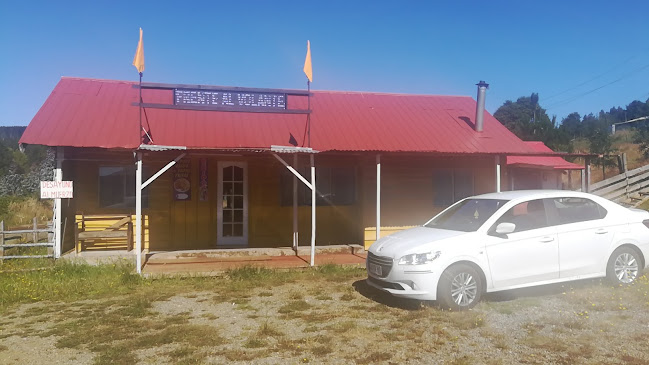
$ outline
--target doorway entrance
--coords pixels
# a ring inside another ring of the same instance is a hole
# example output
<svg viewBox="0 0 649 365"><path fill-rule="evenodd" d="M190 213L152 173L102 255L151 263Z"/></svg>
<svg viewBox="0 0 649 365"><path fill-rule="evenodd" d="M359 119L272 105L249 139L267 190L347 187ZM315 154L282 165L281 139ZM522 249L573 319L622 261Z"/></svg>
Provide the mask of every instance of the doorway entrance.
<svg viewBox="0 0 649 365"><path fill-rule="evenodd" d="M248 227L247 162L225 162L218 162L218 167L217 212L217 246L233 246L246 247L248 244Z"/></svg>

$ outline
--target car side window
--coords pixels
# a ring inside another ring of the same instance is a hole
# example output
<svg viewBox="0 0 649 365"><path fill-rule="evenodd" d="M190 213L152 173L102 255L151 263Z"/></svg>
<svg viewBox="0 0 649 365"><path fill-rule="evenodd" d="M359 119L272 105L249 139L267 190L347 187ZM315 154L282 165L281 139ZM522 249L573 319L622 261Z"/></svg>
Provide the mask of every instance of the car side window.
<svg viewBox="0 0 649 365"><path fill-rule="evenodd" d="M606 209L589 199L583 198L567 197L565 198L556 198L552 200L556 208L559 224L566 224L601 219L607 215Z"/></svg>
<svg viewBox="0 0 649 365"><path fill-rule="evenodd" d="M548 223L544 204L542 198L521 203L513 207L501 216L492 228L494 232L499 223L511 223L515 224L515 228L514 233L535 229L547 227Z"/></svg>

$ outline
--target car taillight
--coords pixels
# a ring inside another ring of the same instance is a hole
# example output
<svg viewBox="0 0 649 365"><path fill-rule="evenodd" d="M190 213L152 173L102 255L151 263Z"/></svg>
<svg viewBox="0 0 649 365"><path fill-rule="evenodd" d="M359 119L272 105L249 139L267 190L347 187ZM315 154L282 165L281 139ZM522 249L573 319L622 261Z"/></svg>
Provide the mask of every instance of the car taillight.
<svg viewBox="0 0 649 365"><path fill-rule="evenodd" d="M642 222L648 229L649 227L649 219L645 220L643 220Z"/></svg>

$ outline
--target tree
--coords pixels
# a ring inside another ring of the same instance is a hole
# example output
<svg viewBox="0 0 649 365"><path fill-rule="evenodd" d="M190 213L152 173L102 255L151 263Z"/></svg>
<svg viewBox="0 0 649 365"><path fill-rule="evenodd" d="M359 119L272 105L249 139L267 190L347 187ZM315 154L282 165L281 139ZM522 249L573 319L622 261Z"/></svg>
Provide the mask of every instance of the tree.
<svg viewBox="0 0 649 365"><path fill-rule="evenodd" d="M626 108L627 112L627 116L628 120L630 120L642 117L649 116L649 103L643 102L636 100L630 103Z"/></svg>
<svg viewBox="0 0 649 365"><path fill-rule="evenodd" d="M573 139L579 136L581 128L581 117L579 113L573 112L566 117L562 119L559 129L563 131Z"/></svg>
<svg viewBox="0 0 649 365"><path fill-rule="evenodd" d="M548 131L554 128L553 123L545 111L538 103L539 97L537 93L533 93L528 97L519 97L516 102L507 101L494 113L494 117L520 138L524 140L544 140L544 137L549 133Z"/></svg>
<svg viewBox="0 0 649 365"><path fill-rule="evenodd" d="M11 149L7 146L5 144L1 139L0 142L0 176L3 176L8 170L11 165L13 158L13 154Z"/></svg>
<svg viewBox="0 0 649 365"><path fill-rule="evenodd" d="M642 153L645 158L649 158L649 128L645 123L645 125L637 129L636 130L633 141L634 143L638 144L638 150Z"/></svg>
<svg viewBox="0 0 649 365"><path fill-rule="evenodd" d="M594 162L596 166L602 166L603 179L607 178L606 177L605 172L605 168L609 166L613 166L616 164L610 159L609 155L617 151L612 146L614 141L612 136L606 130L596 129L590 138L590 152L601 155L601 157L596 158Z"/></svg>

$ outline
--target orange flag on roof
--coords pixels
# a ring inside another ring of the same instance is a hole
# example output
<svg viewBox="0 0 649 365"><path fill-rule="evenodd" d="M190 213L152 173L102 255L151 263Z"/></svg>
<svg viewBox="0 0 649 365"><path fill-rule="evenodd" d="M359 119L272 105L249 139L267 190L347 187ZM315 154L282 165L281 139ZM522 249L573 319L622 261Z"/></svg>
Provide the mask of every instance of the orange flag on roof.
<svg viewBox="0 0 649 365"><path fill-rule="evenodd" d="M310 45L310 41L307 41L307 51L303 70L306 76L311 83L312 81L312 67L311 56Z"/></svg>
<svg viewBox="0 0 649 365"><path fill-rule="evenodd" d="M135 66L139 73L143 72L145 68L144 60L143 41L143 32L141 27L140 29L140 36L136 52L132 64Z"/></svg>

